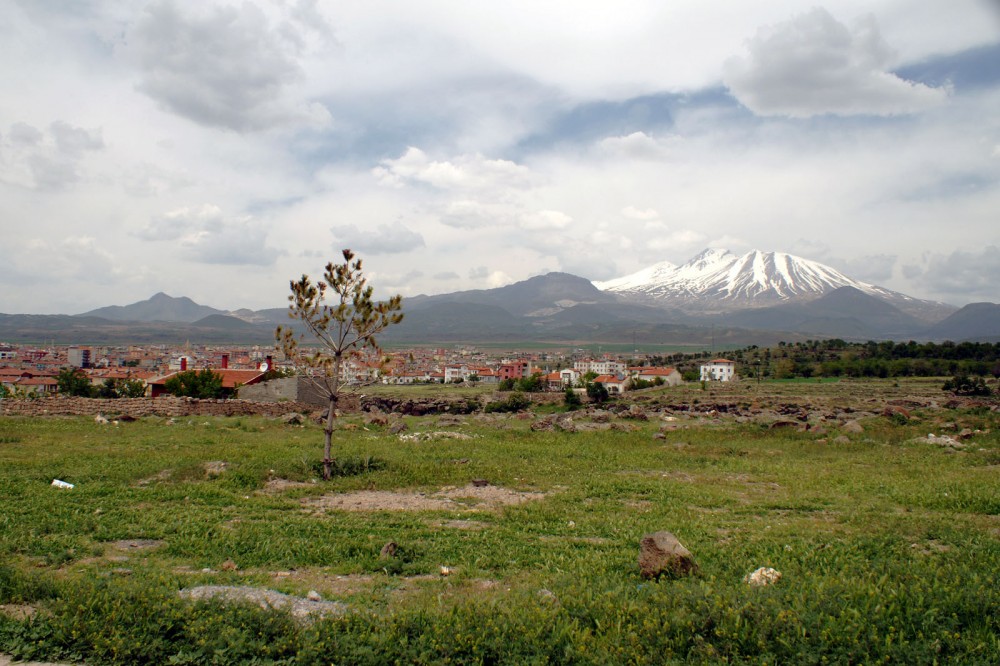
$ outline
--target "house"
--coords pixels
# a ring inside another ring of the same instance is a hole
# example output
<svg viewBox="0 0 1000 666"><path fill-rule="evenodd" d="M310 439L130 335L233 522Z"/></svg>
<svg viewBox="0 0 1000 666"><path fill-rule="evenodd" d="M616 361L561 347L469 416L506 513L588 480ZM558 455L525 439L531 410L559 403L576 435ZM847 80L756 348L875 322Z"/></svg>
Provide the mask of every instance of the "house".
<svg viewBox="0 0 1000 666"><path fill-rule="evenodd" d="M31 393L49 395L55 395L58 391L58 381L54 378L50 376L34 376L32 377L24 377L15 383L15 387L22 390L26 393Z"/></svg>
<svg viewBox="0 0 1000 666"><path fill-rule="evenodd" d="M501 364L497 372L498 379L501 381L509 379L515 380L524 378L530 376L530 363L527 361L516 361L512 362L505 362Z"/></svg>
<svg viewBox="0 0 1000 666"><path fill-rule="evenodd" d="M267 371L259 369L253 370L229 369L208 369L222 377L222 389L224 397L233 397L240 386L256 384L262 381ZM166 382L179 373L175 372L158 378L150 379L147 383L149 387L151 397L159 397L166 394L165 386Z"/></svg>
<svg viewBox="0 0 1000 666"><path fill-rule="evenodd" d="M575 386L579 381L582 375L583 374L572 368L567 368L559 371L560 376L563 386Z"/></svg>
<svg viewBox="0 0 1000 666"><path fill-rule="evenodd" d="M621 394L626 391L631 380L623 376L606 374L597 376L593 381L595 383L601 383L607 389L609 394Z"/></svg>
<svg viewBox="0 0 1000 666"><path fill-rule="evenodd" d="M580 375L592 372L598 375L621 375L626 372L627 366L624 362L609 360L603 360L597 361L588 359L586 360L579 360L574 362L574 368Z"/></svg>
<svg viewBox="0 0 1000 666"><path fill-rule="evenodd" d="M675 368L670 367L637 366L629 368L629 374L635 379L650 382L656 382L658 379L662 385L675 386L682 384L682 379L681 375Z"/></svg>
<svg viewBox="0 0 1000 666"><path fill-rule="evenodd" d="M735 362L727 359L715 359L706 364L700 365L700 377L701 381L731 381L736 378L735 371Z"/></svg>

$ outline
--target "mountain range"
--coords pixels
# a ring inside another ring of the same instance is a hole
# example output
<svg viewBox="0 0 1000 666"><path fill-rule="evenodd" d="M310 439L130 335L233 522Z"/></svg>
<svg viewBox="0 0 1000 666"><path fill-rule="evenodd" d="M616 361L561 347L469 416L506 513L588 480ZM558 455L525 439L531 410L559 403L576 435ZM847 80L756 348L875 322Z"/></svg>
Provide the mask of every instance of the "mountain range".
<svg viewBox="0 0 1000 666"><path fill-rule="evenodd" d="M401 343L516 342L584 342L652 344L766 344L812 338L1000 341L1000 305L980 302L958 309L943 303L922 300L851 278L823 264L784 253L752 251L739 256L725 250L707 249L679 267L666 261L613 281L595 282L568 273L549 273L499 288L404 298L405 321L387 331L382 340ZM127 306L108 306L78 315L0 315L0 340L72 342L172 342L181 341L271 343L275 325L292 323L285 308L225 311L198 304L188 298L160 294Z"/></svg>

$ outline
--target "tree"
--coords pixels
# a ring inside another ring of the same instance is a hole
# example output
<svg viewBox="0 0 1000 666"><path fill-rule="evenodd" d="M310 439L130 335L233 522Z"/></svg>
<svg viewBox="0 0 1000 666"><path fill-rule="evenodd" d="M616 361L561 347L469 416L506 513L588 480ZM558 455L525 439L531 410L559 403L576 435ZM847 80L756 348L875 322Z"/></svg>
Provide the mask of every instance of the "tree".
<svg viewBox="0 0 1000 666"><path fill-rule="evenodd" d="M70 396L85 397L93 397L95 394L95 388L87 374L81 368L62 368L56 377L59 393Z"/></svg>
<svg viewBox="0 0 1000 666"><path fill-rule="evenodd" d="M566 386L564 394L564 405L569 410L574 410L578 408L582 405L582 400L572 387Z"/></svg>
<svg viewBox="0 0 1000 666"><path fill-rule="evenodd" d="M313 282L306 274L297 281L290 281L289 317L300 321L319 347L313 351L302 349L304 334L297 335L291 327L279 326L276 331L277 348L297 367L303 369L328 404L324 434L324 479L329 480L332 474L332 436L338 399L345 386L343 375L345 361L368 352L377 354L381 351L375 337L389 327L402 321L402 297L398 294L385 301L373 301L373 290L363 275L362 263L350 249L343 249L343 264L327 263L322 281ZM329 291L333 305L328 305L325 301Z"/></svg>
<svg viewBox="0 0 1000 666"><path fill-rule="evenodd" d="M607 388L600 382L587 383L586 391L589 398L594 402L598 404L602 404L608 400L610 396Z"/></svg>
<svg viewBox="0 0 1000 666"><path fill-rule="evenodd" d="M223 392L222 383L223 376L207 368L200 371L190 370L177 373L164 382L164 390L171 395L201 399L215 399L221 397Z"/></svg>

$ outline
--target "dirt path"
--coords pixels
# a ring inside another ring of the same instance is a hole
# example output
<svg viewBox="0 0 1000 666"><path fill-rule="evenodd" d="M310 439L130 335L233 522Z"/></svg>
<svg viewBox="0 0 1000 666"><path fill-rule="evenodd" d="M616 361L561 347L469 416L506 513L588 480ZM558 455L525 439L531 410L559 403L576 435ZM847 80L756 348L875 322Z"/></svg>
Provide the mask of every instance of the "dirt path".
<svg viewBox="0 0 1000 666"><path fill-rule="evenodd" d="M38 662L32 661L28 662L20 661L13 661L11 657L6 655L0 655L0 666L80 666L79 664L75 665L62 663L42 662Z"/></svg>

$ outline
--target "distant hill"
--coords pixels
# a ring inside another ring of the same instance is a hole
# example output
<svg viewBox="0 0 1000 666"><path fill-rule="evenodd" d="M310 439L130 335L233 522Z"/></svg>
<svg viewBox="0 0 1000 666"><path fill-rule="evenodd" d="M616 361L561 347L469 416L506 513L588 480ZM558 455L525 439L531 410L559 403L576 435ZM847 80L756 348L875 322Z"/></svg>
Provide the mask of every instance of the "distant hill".
<svg viewBox="0 0 1000 666"><path fill-rule="evenodd" d="M718 316L718 320L730 325L756 329L783 330L849 339L907 339L917 335L926 327L925 323L901 310L889 302L850 286L843 286L813 300L763 308L741 310Z"/></svg>
<svg viewBox="0 0 1000 666"><path fill-rule="evenodd" d="M101 308L84 313L78 316L98 317L113 321L148 322L159 321L192 323L213 314L225 314L224 312L208 306L199 305L187 297L173 297L161 292L146 300L123 306L110 306Z"/></svg>
<svg viewBox="0 0 1000 666"><path fill-rule="evenodd" d="M959 341L1000 342L1000 304L981 302L966 305L954 313L923 332L925 338L939 341L946 340Z"/></svg>
<svg viewBox="0 0 1000 666"><path fill-rule="evenodd" d="M703 269L715 277L719 271L709 265L728 263L740 270L733 288L754 291L741 271L751 263L762 271L757 277L775 282L765 299L774 299L778 289L787 290L793 277L799 291L808 293L767 306L731 307L693 307L675 299L658 299L626 289L601 291L591 281L566 273L550 273L499 288L406 298L403 302L404 320L379 338L390 343L580 342L707 345L714 343L742 346L836 336L848 340L888 339L903 340L1000 340L1000 304L982 303L969 305L930 326L898 303L900 295L877 288L863 289L850 284L837 287L818 283L825 270L781 256L757 256L735 263L727 252L702 256ZM168 343L185 342L273 344L276 324L298 326L285 308L223 311L160 293L147 300L125 306L111 306L80 315L0 315L0 340L67 343ZM635 280L659 278L667 289L666 276L675 275L677 268L663 263ZM696 295L699 303L709 303L710 292L721 293L717 285Z"/></svg>

